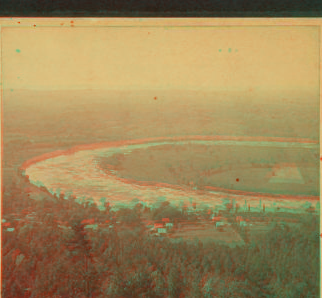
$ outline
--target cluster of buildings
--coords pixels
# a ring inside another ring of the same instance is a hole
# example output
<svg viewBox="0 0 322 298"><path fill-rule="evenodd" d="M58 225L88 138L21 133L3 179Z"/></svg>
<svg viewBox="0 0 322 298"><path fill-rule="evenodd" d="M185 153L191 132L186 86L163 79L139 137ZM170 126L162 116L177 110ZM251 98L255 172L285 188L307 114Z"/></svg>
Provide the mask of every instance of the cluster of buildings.
<svg viewBox="0 0 322 298"><path fill-rule="evenodd" d="M226 226L224 225L229 225L229 224L226 218L218 216L213 215L212 217L212 221L214 224L216 228ZM242 227L244 227L248 225L248 219L245 219L241 216L236 216L235 221Z"/></svg>
<svg viewBox="0 0 322 298"><path fill-rule="evenodd" d="M249 219L243 219L242 216L237 216L236 218L236 222L239 223L240 226L243 227L247 226L248 225L247 221L248 223Z"/></svg>
<svg viewBox="0 0 322 298"><path fill-rule="evenodd" d="M156 235L165 234L167 233L173 229L173 223L169 221L171 220L168 218L163 218L161 222L157 223L154 223L153 226L150 226L150 232L153 234L158 234Z"/></svg>
<svg viewBox="0 0 322 298"><path fill-rule="evenodd" d="M4 219L2 219L1 224L1 226L6 228L6 231L11 232L12 232L16 229L13 227L12 227L10 222L8 222Z"/></svg>
<svg viewBox="0 0 322 298"><path fill-rule="evenodd" d="M168 218L163 218L157 222L148 220L143 220L151 235L159 236L163 234L166 234L174 230L174 225L173 221ZM210 215L211 221L216 229L218 228L222 229L225 226L231 225L227 218L217 215L209 213ZM98 225L96 224L94 219L84 219L81 223L86 227L84 228L89 228L96 229ZM241 216L236 216L235 221L239 226L244 227L249 225L248 220L249 219L245 219ZM115 224L119 224L121 222L117 221L115 216L112 219L105 222L109 227L109 228L113 228ZM179 223L176 227L180 229L181 223Z"/></svg>

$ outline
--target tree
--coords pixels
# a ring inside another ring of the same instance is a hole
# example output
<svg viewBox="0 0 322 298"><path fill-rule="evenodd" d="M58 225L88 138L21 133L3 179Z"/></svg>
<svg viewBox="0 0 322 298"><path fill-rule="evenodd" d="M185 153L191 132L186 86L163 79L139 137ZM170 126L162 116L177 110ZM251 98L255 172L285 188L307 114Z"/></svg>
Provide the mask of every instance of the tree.
<svg viewBox="0 0 322 298"><path fill-rule="evenodd" d="M175 298L179 297L180 293L180 283L179 276L177 268L173 267L170 270L168 277L168 289L169 297L174 298Z"/></svg>
<svg viewBox="0 0 322 298"><path fill-rule="evenodd" d="M173 220L175 219L179 219L184 218L184 215L175 207L170 205L169 202L163 202L161 206L153 211L152 216L153 219L156 220L160 220L163 218L169 218Z"/></svg>
<svg viewBox="0 0 322 298"><path fill-rule="evenodd" d="M114 273L111 279L110 280L109 286L107 292L108 297L122 297L122 296L124 292L124 280L119 268L117 268Z"/></svg>
<svg viewBox="0 0 322 298"><path fill-rule="evenodd" d="M189 293L188 297L191 298L202 298L203 296L199 283L200 283L199 277L198 276L194 276Z"/></svg>
<svg viewBox="0 0 322 298"><path fill-rule="evenodd" d="M119 218L121 222L123 222L127 224L135 225L136 226L141 224L141 222L140 213L136 212L130 208L122 208L118 210L116 214L117 218Z"/></svg>
<svg viewBox="0 0 322 298"><path fill-rule="evenodd" d="M98 283L98 278L94 263L93 255L91 251L92 247L91 246L91 241L86 237L87 232L85 230L84 225L76 222L77 223L73 223L72 228L74 233L74 237L68 242L68 247L72 255L74 260L82 265L78 269L81 273L83 280L85 284L83 288L86 297L91 298L93 293L97 289Z"/></svg>
<svg viewBox="0 0 322 298"><path fill-rule="evenodd" d="M164 291L165 285L163 277L160 271L158 270L157 270L153 272L152 271L151 275L153 283L155 295L158 297L164 297Z"/></svg>
<svg viewBox="0 0 322 298"><path fill-rule="evenodd" d="M105 213L108 215L109 215L111 209L110 204L109 202L105 202L105 206L104 204L105 209Z"/></svg>
<svg viewBox="0 0 322 298"><path fill-rule="evenodd" d="M233 204L232 203L228 203L227 205L226 203L226 208L229 213L232 209L233 207Z"/></svg>

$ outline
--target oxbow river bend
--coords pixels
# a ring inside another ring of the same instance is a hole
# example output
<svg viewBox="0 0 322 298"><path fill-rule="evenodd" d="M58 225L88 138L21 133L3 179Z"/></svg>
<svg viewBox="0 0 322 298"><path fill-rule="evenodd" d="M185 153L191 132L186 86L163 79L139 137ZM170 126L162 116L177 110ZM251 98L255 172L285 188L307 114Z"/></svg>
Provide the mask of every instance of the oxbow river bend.
<svg viewBox="0 0 322 298"><path fill-rule="evenodd" d="M119 146L106 146L98 148L80 150L67 154L63 154L31 163L24 170L24 174L29 176L30 182L38 186L44 186L52 193L63 193L67 195L73 194L80 200L92 199L98 203L103 197L116 208L129 203L135 198L139 199L143 204L151 205L161 199L166 199L177 205L189 203L193 200L206 207L222 206L230 199L234 199L242 203L246 202L254 208L258 208L259 197L255 194L249 193L238 194L215 190L199 190L192 187L175 187L158 182L146 184L130 182L120 178L112 170L109 174L98 166L98 158L111 156L121 153L126 155L135 150L146 149L153 146L170 145L201 144L212 146L236 146L251 147L282 148L303 148L315 150L319 145L313 142L296 142L244 140L204 140L181 140L153 141L135 144L127 144ZM265 204L267 210L275 210L277 206L282 210L295 212L307 203L307 198L300 199L295 197L283 198L267 195L260 198L261 204ZM311 204L316 204L316 198L312 198Z"/></svg>

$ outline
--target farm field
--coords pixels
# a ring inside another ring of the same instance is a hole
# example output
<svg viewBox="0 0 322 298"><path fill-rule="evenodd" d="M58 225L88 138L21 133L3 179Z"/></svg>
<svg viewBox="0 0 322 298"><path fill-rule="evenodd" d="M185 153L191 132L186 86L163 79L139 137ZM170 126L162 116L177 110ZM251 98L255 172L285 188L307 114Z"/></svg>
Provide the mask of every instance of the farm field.
<svg viewBox="0 0 322 298"><path fill-rule="evenodd" d="M214 224L201 225L197 223L185 226L184 226L170 235L169 238L176 240L177 239L181 239L190 241L194 241L197 239L205 243L209 243L214 242L217 244L226 244L232 247L239 246L243 246L244 242L240 235L229 226L227 225L221 229L216 229Z"/></svg>
<svg viewBox="0 0 322 298"><path fill-rule="evenodd" d="M261 146L260 142L249 143L245 142L221 142L216 143L191 141L184 144L179 142L170 144L153 146L141 149L135 149L128 152L115 154L108 157L98 157L98 165L107 172L112 172L122 178L138 181L158 182L186 186L196 189L204 189L208 186L236 190L287 195L304 195L319 196L319 168L315 158L319 155L318 146L305 147L306 144L297 143L283 146L277 143L268 143Z"/></svg>

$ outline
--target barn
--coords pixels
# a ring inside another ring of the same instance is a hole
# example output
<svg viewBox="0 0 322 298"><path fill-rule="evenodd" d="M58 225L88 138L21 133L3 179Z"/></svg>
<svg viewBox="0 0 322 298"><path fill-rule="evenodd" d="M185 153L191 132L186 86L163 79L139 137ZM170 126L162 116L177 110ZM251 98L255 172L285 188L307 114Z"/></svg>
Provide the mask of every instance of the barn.
<svg viewBox="0 0 322 298"><path fill-rule="evenodd" d="M155 223L154 226L155 229L160 228L164 228L164 227L163 223Z"/></svg>

